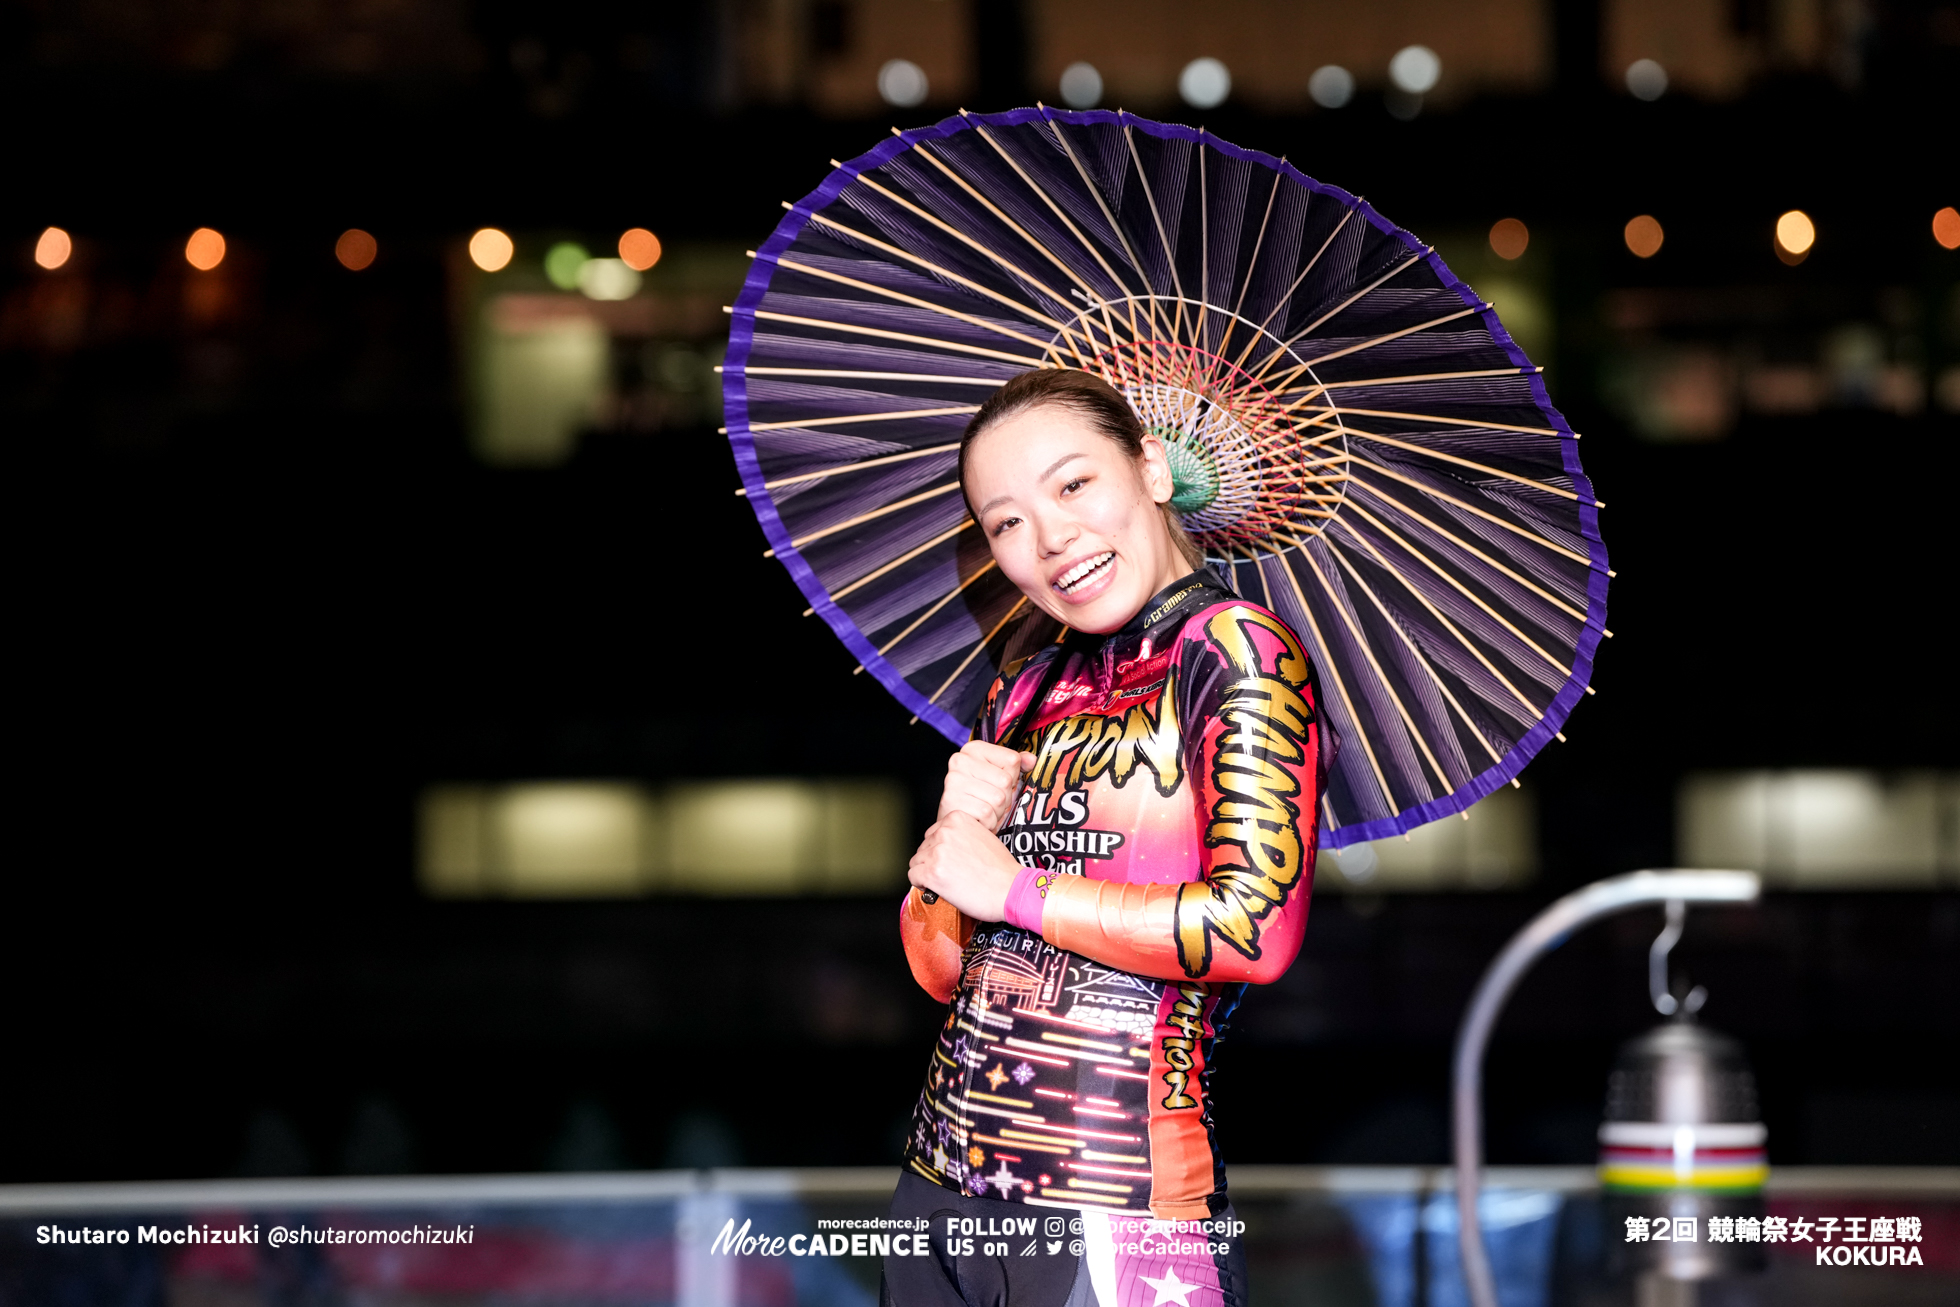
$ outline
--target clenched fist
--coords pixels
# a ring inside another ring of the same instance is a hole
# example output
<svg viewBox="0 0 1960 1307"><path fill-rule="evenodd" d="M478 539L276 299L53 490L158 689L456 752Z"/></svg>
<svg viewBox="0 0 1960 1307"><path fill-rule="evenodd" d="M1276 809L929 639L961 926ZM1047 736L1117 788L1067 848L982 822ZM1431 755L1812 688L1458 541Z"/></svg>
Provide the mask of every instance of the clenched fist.
<svg viewBox="0 0 1960 1307"><path fill-rule="evenodd" d="M1005 900L1021 867L1000 842L992 826L985 826L964 812L954 811L945 815L931 827L909 863L908 878L914 886L952 902L966 916L978 922L1003 921Z"/></svg>
<svg viewBox="0 0 1960 1307"><path fill-rule="evenodd" d="M990 832L998 831L1012 812L1024 774L1035 765L1036 755L973 739L951 758L937 817L943 821L950 813L964 813Z"/></svg>

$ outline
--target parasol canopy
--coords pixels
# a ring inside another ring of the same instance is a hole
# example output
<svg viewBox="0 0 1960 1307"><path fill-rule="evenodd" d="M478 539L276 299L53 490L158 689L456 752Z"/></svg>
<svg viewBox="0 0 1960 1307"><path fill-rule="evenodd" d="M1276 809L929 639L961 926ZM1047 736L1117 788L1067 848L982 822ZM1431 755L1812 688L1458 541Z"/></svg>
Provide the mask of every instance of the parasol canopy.
<svg viewBox="0 0 1960 1307"><path fill-rule="evenodd" d="M1173 504L1223 580L1288 621L1305 641L1318 674L1325 728L1337 743L1320 816L1323 847L1380 838L1461 810L1513 777L1558 730L1588 683L1609 577L1592 488L1579 466L1576 438L1496 314L1426 246L1347 193L1201 131L1110 112L1039 109L958 117L900 134L836 170L787 214L760 250L735 306L724 376L725 420L745 489L772 548L822 618L894 697L957 743L999 669L1060 632L998 571L957 487L956 452L965 421L996 386L1027 369L1065 367L1096 372L1116 386L1165 445L1177 482Z"/></svg>

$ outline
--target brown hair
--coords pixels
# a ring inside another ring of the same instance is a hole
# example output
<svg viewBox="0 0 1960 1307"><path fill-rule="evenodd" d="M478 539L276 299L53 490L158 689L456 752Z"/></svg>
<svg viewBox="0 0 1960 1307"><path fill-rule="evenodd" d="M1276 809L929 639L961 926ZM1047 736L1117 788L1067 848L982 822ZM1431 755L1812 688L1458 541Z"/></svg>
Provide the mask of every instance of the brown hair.
<svg viewBox="0 0 1960 1307"><path fill-rule="evenodd" d="M964 496L969 453L978 436L994 425L1034 409L1051 406L1064 408L1085 419L1093 428L1119 446L1132 460L1141 460L1146 432L1129 403L1110 383L1088 372L1071 369L1038 368L1018 375L994 391L969 420L959 445L958 472ZM1158 506L1174 547L1194 571L1206 566L1203 551L1187 532L1178 513L1166 503ZM973 505L969 496L966 503L971 514Z"/></svg>

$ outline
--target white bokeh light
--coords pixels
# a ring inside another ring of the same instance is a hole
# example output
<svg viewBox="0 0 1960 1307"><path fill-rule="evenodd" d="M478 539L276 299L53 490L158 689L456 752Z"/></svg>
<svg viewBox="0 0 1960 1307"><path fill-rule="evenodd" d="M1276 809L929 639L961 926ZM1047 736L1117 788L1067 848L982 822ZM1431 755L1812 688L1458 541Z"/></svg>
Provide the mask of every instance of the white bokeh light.
<svg viewBox="0 0 1960 1307"><path fill-rule="evenodd" d="M1101 74L1091 63L1077 60L1066 67L1059 78L1059 94L1064 104L1073 109L1086 109L1095 107L1103 98L1104 86Z"/></svg>
<svg viewBox="0 0 1960 1307"><path fill-rule="evenodd" d="M1628 90L1635 98L1649 102L1657 100L1666 92L1670 80L1662 65L1650 58L1642 58L1631 63L1625 71L1624 78Z"/></svg>
<svg viewBox="0 0 1960 1307"><path fill-rule="evenodd" d="M1308 86L1309 93L1314 102L1322 108L1334 109L1345 106L1352 98L1355 88L1355 81L1351 73L1342 66L1329 64L1318 68L1309 79Z"/></svg>
<svg viewBox="0 0 1960 1307"><path fill-rule="evenodd" d="M877 82L880 95L887 103L900 108L914 107L923 103L929 92L929 82L923 69L914 62L904 59L894 59L886 62L879 71Z"/></svg>
<svg viewBox="0 0 1960 1307"><path fill-rule="evenodd" d="M1440 59L1434 51L1423 45L1411 45L1403 48L1394 55L1389 64L1390 79L1396 88L1410 95L1423 95L1433 89L1439 80L1442 66Z"/></svg>
<svg viewBox="0 0 1960 1307"><path fill-rule="evenodd" d="M1187 64L1180 73L1178 87L1181 98L1188 104L1198 109L1209 109L1223 103L1231 92L1231 77L1229 71L1220 60L1209 56L1196 59Z"/></svg>
<svg viewBox="0 0 1960 1307"><path fill-rule="evenodd" d="M591 299L605 301L628 300L640 290L643 275L618 258L601 259L588 259L577 270L575 283L581 292Z"/></svg>

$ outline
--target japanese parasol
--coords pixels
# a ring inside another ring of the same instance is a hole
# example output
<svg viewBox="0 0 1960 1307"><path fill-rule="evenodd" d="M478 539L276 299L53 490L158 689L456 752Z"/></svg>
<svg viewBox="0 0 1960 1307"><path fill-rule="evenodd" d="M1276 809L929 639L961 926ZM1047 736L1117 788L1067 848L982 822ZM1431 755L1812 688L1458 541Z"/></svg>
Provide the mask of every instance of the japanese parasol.
<svg viewBox="0 0 1960 1307"><path fill-rule="evenodd" d="M913 713L959 743L998 669L1059 633L997 570L957 488L956 449L965 421L994 387L1027 369L1068 366L1098 373L1120 389L1170 453L1183 520L1222 578L1298 630L1317 669L1326 724L1338 744L1322 803L1321 842L1331 849L1392 834L1461 810L1514 777L1562 725L1589 680L1609 576L1592 487L1580 469L1575 436L1496 314L1424 244L1349 194L1201 131L1112 113L1040 109L957 117L900 134L834 171L786 215L759 251L735 306L724 376L725 420L745 489L775 556L862 665Z"/></svg>

